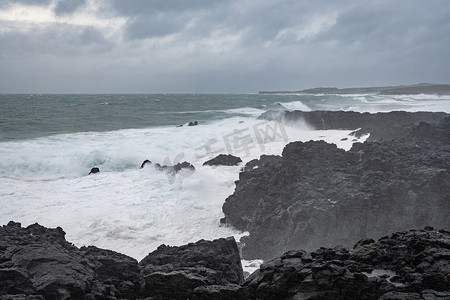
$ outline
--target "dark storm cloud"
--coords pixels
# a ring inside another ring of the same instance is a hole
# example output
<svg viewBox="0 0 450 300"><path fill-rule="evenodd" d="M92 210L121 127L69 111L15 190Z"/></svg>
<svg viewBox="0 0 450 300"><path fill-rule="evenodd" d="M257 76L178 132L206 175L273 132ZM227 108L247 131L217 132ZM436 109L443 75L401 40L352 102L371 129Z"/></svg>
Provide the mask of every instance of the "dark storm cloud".
<svg viewBox="0 0 450 300"><path fill-rule="evenodd" d="M43 73L39 78L40 86L53 87L47 82L56 81L60 89L73 87L72 93L89 86L89 91L110 92L251 92L263 89L297 89L318 86L353 86L415 83L428 81L445 83L450 81L450 68L448 63L450 43L450 6L448 0L402 0L394 1L324 0L312 1L290 0L279 1L275 0L200 0L186 1L148 0L42 1L0 1L0 7L16 3L49 6L56 4L54 12L58 17L54 23L39 23L35 28L24 30L34 23L0 20L0 76L9 80L0 83L0 92L13 85L12 78L25 78L14 86L27 83L28 75L39 70ZM92 8L93 23L77 18L77 13L86 14L87 9L79 10L82 6ZM38 81L29 79L28 86L37 85Z"/></svg>
<svg viewBox="0 0 450 300"><path fill-rule="evenodd" d="M72 14L73 13L79 8L85 5L86 1L84 0L59 0L56 5L55 10L54 10L56 15Z"/></svg>
<svg viewBox="0 0 450 300"><path fill-rule="evenodd" d="M35 28L32 35L24 32L20 33L6 32L8 33L0 33L0 54L4 57L13 58L23 56L32 57L38 55L76 56L88 52L98 53L110 49L111 45L97 29L91 26L78 26L59 24L60 25L47 28Z"/></svg>

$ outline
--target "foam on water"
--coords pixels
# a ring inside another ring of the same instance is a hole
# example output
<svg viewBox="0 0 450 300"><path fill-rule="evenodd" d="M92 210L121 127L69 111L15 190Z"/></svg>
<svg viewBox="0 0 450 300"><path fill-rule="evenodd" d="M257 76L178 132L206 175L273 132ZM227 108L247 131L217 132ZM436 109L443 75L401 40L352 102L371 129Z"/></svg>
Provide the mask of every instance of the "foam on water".
<svg viewBox="0 0 450 300"><path fill-rule="evenodd" d="M211 239L233 235L238 240L244 233L228 227L220 226L219 221L223 215L221 208L227 196L233 193L240 167L216 167L202 166L203 162L219 153L230 153L242 157L245 162L258 157L263 153L280 155L287 142L297 140L324 139L348 150L351 145L350 131L311 131L296 127L281 127L276 123L257 120L253 118L233 117L208 124L191 127L162 127L146 129L131 129L100 133L92 132L59 135L22 141L0 143L0 161L1 167L0 204L3 208L0 215L0 223L5 224L11 219L26 225L36 222L49 227L61 226L67 232L67 239L77 245L93 245L118 251L139 259L162 244L179 245L203 239ZM193 174L185 170L174 178L149 166L139 170L140 163L145 159L169 165L185 160L194 164L197 169ZM274 132L273 138L257 141L256 135L258 130ZM86 175L92 166L98 166L102 172L91 176ZM249 147L240 148L244 144Z"/></svg>
<svg viewBox="0 0 450 300"><path fill-rule="evenodd" d="M61 226L67 233L67 239L78 246L91 245L118 251L139 259L162 244L179 245L203 239L212 239L234 235L238 239L246 233L220 225L219 221L223 214L221 209L225 200L234 190L240 167L216 167L202 166L203 162L222 152L239 156L246 162L263 154L281 154L284 147L290 141L324 140L349 150L355 138L349 135L351 130L310 131L307 124L295 123L284 126L276 123L254 119L263 111L257 108L244 107L235 109L218 111L223 119L200 122L199 126L187 127L164 126L136 129L127 129L99 132L86 132L54 135L31 139L0 142L0 223L5 224L11 220L21 223L25 226L36 222L49 227ZM336 109L367 111L384 111L395 107L410 111L427 110L450 112L450 98L429 97L419 100L415 97L398 96L394 97L366 95L332 98L325 96L312 97L309 103L299 95L289 96L290 102L280 103L284 108L305 110ZM191 162L197 168L193 174L185 170L173 178L149 166L138 169L146 158L155 163L170 165L183 161ZM244 262L247 270L252 271L260 262ZM93 166L100 167L101 173L87 176ZM362 143L367 136L356 140Z"/></svg>
<svg viewBox="0 0 450 300"><path fill-rule="evenodd" d="M311 108L310 108L301 101L294 101L292 102L282 103L278 103L281 107L287 110L292 110L290 111L296 110L307 111L311 111Z"/></svg>

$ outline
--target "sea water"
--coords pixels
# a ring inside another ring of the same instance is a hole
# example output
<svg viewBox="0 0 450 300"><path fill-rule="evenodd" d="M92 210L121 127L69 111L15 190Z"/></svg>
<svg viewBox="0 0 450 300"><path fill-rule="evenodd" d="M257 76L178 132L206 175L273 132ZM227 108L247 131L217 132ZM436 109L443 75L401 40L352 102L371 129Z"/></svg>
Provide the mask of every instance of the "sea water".
<svg viewBox="0 0 450 300"><path fill-rule="evenodd" d="M283 147L291 141L326 140L348 151L354 141L349 130L316 131L301 123L289 127L256 119L260 114L269 109L290 110L347 110L370 112L398 110L415 111L450 111L450 97L418 95L414 96L336 95L202 94L153 94L149 95L0 95L0 225L12 220L26 226L35 222L48 227L62 227L66 233L66 239L78 246L92 245L121 252L139 260L162 244L180 245L199 240L233 236L238 240L247 233L220 224L219 220L224 216L221 209L226 198L233 193L241 166L229 167L202 166L205 161L221 153L237 155L246 162L263 154L281 154ZM149 166L139 169L145 158L162 165L172 165L186 160L195 166L195 172L183 171L173 176ZM87 175L92 167L100 167L101 173ZM186 126L191 121L198 121L199 126Z"/></svg>

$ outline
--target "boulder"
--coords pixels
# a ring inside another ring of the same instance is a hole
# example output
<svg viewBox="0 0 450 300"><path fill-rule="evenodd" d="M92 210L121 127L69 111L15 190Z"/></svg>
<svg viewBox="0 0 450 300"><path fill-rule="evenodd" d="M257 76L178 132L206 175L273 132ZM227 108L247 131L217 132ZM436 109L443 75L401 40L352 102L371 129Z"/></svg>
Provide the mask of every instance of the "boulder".
<svg viewBox="0 0 450 300"><path fill-rule="evenodd" d="M211 293L211 288L208 286L227 285L231 284L238 285L243 282L243 273L238 250L236 243L233 237L225 239L224 238L211 241L200 240L198 242L178 247L173 247L162 245L155 251L146 256L139 264L142 269L142 273L145 280L145 294L150 297L154 296L158 296L164 299L188 299L195 289L201 287L207 287L202 293ZM197 294L201 293L197 290Z"/></svg>
<svg viewBox="0 0 450 300"><path fill-rule="evenodd" d="M214 158L203 163L203 165L215 166L219 165L228 166L236 166L240 163L242 162L241 158L228 154L229 155L224 154L220 154Z"/></svg>

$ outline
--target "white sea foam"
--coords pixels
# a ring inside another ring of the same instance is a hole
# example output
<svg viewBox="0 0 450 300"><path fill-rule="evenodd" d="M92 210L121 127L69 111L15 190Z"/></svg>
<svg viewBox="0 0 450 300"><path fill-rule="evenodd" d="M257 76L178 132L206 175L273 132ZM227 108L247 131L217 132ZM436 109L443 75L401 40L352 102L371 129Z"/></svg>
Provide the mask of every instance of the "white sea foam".
<svg viewBox="0 0 450 300"><path fill-rule="evenodd" d="M295 127L283 127L279 124L245 117L235 117L210 123L191 127L164 127L145 129L131 129L108 132L91 132L58 135L30 140L0 143L0 207L0 224L6 224L10 219L26 225L36 222L49 227L61 226L67 232L67 239L77 245L93 245L118 251L139 259L162 244L179 245L203 239L211 239L233 235L238 240L244 233L231 228L220 226L219 221L223 214L221 208L227 196L233 193L240 167L216 167L202 166L203 162L219 153L228 153L240 156L245 162L258 157L263 153L280 155L287 142L298 140L325 140L346 149L351 147L353 137L349 136L350 131L310 131ZM194 164L197 170L193 173L181 173L174 178L149 166L139 170L140 163L146 159L169 165L185 160ZM92 166L100 167L101 173L86 176Z"/></svg>
<svg viewBox="0 0 450 300"><path fill-rule="evenodd" d="M294 110L307 111L311 111L311 108L310 108L301 101L292 101L294 102L278 103L281 107L282 107L288 110Z"/></svg>
<svg viewBox="0 0 450 300"><path fill-rule="evenodd" d="M375 113L380 112L399 111L399 110L411 112L425 111L434 112L443 112L450 113L450 96L426 95L372 95L374 94L362 95L314 95L314 100L304 101L295 101L283 103L277 103L283 108L290 110L300 110L304 111L319 110L337 110Z"/></svg>

